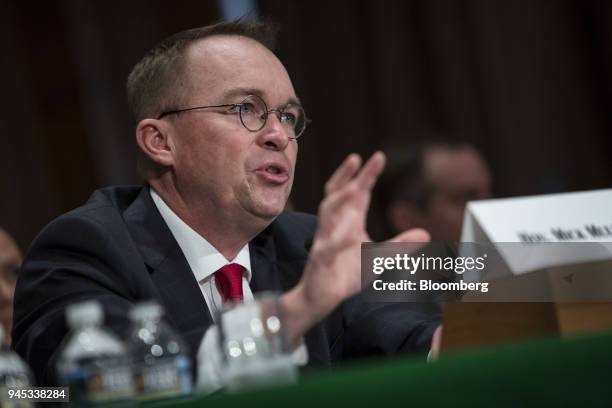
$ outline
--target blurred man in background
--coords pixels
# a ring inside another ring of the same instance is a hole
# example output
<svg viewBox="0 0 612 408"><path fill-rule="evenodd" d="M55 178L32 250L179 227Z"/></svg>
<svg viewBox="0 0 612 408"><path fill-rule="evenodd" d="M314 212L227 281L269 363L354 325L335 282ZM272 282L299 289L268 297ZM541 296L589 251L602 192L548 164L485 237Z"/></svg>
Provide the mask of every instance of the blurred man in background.
<svg viewBox="0 0 612 408"><path fill-rule="evenodd" d="M383 177L381 189L385 220L391 232L395 232L417 227L425 229L430 232L432 241L456 242L460 240L464 211L468 201L486 199L492 197L492 177L489 167L480 152L473 146L465 142L439 138L432 138L410 148L388 148L388 165Z"/></svg>
<svg viewBox="0 0 612 408"><path fill-rule="evenodd" d="M19 249L12 237L4 230L0 228L0 321L5 331L4 342L4 346L10 346L11 338L10 334L11 332L13 313L13 302L17 273L21 264L22 257Z"/></svg>

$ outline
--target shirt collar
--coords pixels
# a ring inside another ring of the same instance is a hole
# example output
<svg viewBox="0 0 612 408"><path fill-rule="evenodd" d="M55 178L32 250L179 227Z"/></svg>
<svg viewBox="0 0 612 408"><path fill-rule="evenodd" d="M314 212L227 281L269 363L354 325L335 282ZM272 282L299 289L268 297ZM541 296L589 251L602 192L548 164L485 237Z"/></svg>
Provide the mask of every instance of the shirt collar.
<svg viewBox="0 0 612 408"><path fill-rule="evenodd" d="M208 278L223 266L230 263L235 263L239 264L245 268L245 276L250 283L251 277L251 266L248 243L242 248L233 260L228 260L211 244L182 220L163 200L151 186L150 193L153 201L177 242L198 282Z"/></svg>

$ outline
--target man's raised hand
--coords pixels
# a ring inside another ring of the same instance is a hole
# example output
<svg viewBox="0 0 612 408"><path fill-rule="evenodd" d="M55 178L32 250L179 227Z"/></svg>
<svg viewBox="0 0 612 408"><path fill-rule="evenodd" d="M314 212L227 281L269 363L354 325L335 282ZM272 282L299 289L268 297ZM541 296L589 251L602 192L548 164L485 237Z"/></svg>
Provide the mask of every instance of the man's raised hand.
<svg viewBox="0 0 612 408"><path fill-rule="evenodd" d="M342 301L360 291L361 287L361 243L370 241L366 228L367 213L369 208L372 190L385 165L385 155L381 152L377 152L361 167L361 158L355 154L349 155L329 179L325 187L325 196L319 207L319 224L312 245L308 262L301 280L297 286L282 297L281 302L290 321L288 330L298 337L327 314ZM415 242L420 243L429 241L429 236L424 230L414 229L402 233L390 240L392 242Z"/></svg>

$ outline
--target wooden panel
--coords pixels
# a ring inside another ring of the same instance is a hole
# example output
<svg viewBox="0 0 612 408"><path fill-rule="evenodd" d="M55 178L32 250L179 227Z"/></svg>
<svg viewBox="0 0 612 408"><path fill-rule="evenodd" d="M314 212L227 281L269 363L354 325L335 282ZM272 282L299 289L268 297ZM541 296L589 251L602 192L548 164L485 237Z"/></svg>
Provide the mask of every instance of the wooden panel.
<svg viewBox="0 0 612 408"><path fill-rule="evenodd" d="M586 333L612 329L612 303L561 303L556 305L556 309L558 318L561 335L566 336L581 333Z"/></svg>
<svg viewBox="0 0 612 408"><path fill-rule="evenodd" d="M559 331L555 305L551 303L450 303L444 306L444 329L441 347L442 352L521 341L536 337L557 335Z"/></svg>

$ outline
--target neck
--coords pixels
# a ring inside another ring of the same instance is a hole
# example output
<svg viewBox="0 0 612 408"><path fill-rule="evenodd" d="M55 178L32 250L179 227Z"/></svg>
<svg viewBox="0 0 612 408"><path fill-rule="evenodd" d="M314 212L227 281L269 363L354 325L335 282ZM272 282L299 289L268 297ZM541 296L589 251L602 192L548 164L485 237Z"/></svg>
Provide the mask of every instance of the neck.
<svg viewBox="0 0 612 408"><path fill-rule="evenodd" d="M160 180L149 180L150 185L179 218L216 248L226 259L233 260L244 246L264 229L270 223L256 222L250 217L232 213L222 206L216 205L209 200L198 198L185 194L181 194L174 184L164 182Z"/></svg>

